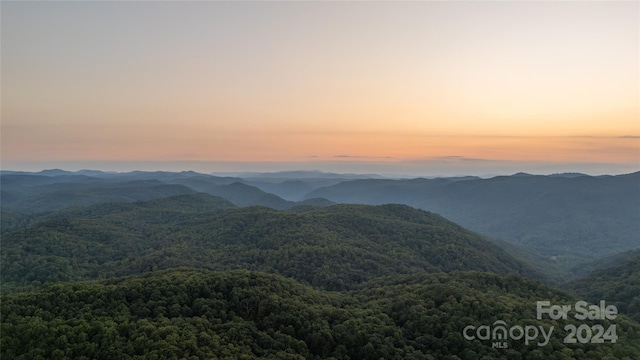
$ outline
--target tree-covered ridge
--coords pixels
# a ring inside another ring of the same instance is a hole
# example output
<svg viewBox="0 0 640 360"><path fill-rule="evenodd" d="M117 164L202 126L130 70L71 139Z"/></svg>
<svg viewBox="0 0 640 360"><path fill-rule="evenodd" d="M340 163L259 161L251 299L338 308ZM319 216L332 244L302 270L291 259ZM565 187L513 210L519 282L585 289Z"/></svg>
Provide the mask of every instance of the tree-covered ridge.
<svg viewBox="0 0 640 360"><path fill-rule="evenodd" d="M284 359L556 359L636 359L640 354L639 325L622 318L604 324L616 323L618 338L616 344L562 344L565 333L558 328L574 321L535 320L535 300L545 299L558 303L570 303L576 300L537 282L512 276L473 272L408 275L380 278L349 292L331 292L315 289L279 275L245 271L212 272L183 268L97 282L80 282L49 285L35 292L2 295L0 351L3 359L216 359L261 358ZM512 325L556 326L556 331L546 346L510 339L507 349L493 348L491 342L465 339L461 331L468 325L493 324L498 319Z"/></svg>
<svg viewBox="0 0 640 360"><path fill-rule="evenodd" d="M54 211L76 206L87 206L95 204L114 202L134 202L186 194L192 194L197 192L190 188L182 185L164 183L158 180L110 181L84 177L69 179L65 177L61 180L57 177L43 184L38 181L33 184L27 180L23 183L12 181L14 176L2 175L2 207L8 209L25 213L34 213ZM23 175L19 178L30 177L42 178L41 176Z"/></svg>
<svg viewBox="0 0 640 360"><path fill-rule="evenodd" d="M617 266L626 261L630 260L635 257L640 256L640 248L617 253L612 255L604 257L585 263L578 265L571 269L571 270L575 275L576 278L582 278L587 276L594 271L599 269L603 269Z"/></svg>
<svg viewBox="0 0 640 360"><path fill-rule="evenodd" d="M437 215L400 205L367 206L361 205L339 205L323 208L307 207L284 211L259 207L233 208L229 203L204 193L130 204L105 204L48 214L26 226L2 234L2 279L5 286L27 288L48 282L91 279L124 275L179 266L194 266L213 270L244 269L278 273L312 285L332 289L345 289L374 277L397 273L410 273L464 270L475 270L538 276L534 271L482 237L458 226Z"/></svg>
<svg viewBox="0 0 640 360"><path fill-rule="evenodd" d="M636 248L638 244L638 224L640 220L640 172L630 174L598 177L588 176L538 176L528 175L500 176L488 179L474 179L459 181L452 179L411 179L407 180L373 179L346 181L310 192L307 197L321 197L339 203L377 204L398 203L438 213L450 220L481 234L522 244L567 267L577 263Z"/></svg>
<svg viewBox="0 0 640 360"><path fill-rule="evenodd" d="M284 200L278 196L242 182L237 178L225 178L189 172L172 173L168 172L144 172L118 173L84 172L80 174L57 171L36 173L20 173L4 172L0 173L0 181L2 188L0 195L3 210L11 210L29 214L60 210L65 208L113 202L134 202L199 192L221 197L238 206L264 206L283 210L302 205L327 206L333 203L325 199L315 198L297 202Z"/></svg>
<svg viewBox="0 0 640 360"><path fill-rule="evenodd" d="M640 254L622 263L612 267L596 270L584 278L576 280L568 284L568 288L572 290L580 296L591 301L596 301L603 299L616 305L620 313L624 314L640 322Z"/></svg>

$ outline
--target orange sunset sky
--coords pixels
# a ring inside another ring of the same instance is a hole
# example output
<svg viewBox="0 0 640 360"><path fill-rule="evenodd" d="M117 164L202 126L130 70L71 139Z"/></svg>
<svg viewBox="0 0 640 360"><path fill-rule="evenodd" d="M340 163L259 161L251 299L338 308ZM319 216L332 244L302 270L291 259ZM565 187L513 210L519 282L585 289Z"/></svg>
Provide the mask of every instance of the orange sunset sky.
<svg viewBox="0 0 640 360"><path fill-rule="evenodd" d="M301 2L162 2L158 1L114 2L1 2L1 145L3 170L40 170L46 168L124 170L269 171L298 169L426 175L580 171L595 174L640 171L640 2L470 1L448 2Z"/></svg>

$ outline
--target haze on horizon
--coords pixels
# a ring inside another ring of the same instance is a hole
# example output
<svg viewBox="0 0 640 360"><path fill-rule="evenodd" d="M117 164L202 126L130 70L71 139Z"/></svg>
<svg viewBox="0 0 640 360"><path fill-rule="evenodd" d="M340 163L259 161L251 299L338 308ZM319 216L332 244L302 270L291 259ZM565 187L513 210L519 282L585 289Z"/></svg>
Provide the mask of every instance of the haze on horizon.
<svg viewBox="0 0 640 360"><path fill-rule="evenodd" d="M640 171L640 2L80 2L1 2L2 86L1 133L2 169L35 170L58 167L70 170L86 168L117 171L142 170L250 171L313 170L359 173L389 173L419 175L506 174L520 171L543 173L576 171L592 174L616 174Z"/></svg>

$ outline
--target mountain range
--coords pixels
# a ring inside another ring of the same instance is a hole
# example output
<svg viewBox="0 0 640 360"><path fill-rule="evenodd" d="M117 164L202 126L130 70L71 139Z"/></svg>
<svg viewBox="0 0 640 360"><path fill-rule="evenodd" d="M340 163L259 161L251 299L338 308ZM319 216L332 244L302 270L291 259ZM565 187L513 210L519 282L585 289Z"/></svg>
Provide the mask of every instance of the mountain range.
<svg viewBox="0 0 640 360"><path fill-rule="evenodd" d="M563 266L571 265L640 247L640 172L626 175L595 177L576 174L569 176L537 176L525 174L459 181L444 178L436 179L383 180L375 179L346 181L310 192L306 197L321 197L334 202L370 204L399 203L437 213L459 224L484 235L520 244Z"/></svg>
<svg viewBox="0 0 640 360"><path fill-rule="evenodd" d="M136 201L190 193L201 192L225 198L238 206L258 205L283 210L303 205L326 206L336 203L367 204L402 204L439 214L475 232L519 246L544 259L546 266L560 269L570 278L575 268L598 259L640 247L640 172L615 176L591 176L575 173L553 174L546 177L521 173L484 179L473 177L399 179L365 178L361 176L314 172L248 173L246 178L208 175L191 172L147 172L111 173L88 170L73 172L58 170L47 170L39 173L9 172L4 170L0 177L2 185L2 209L29 213L49 211L72 206L118 201Z"/></svg>
<svg viewBox="0 0 640 360"><path fill-rule="evenodd" d="M638 277L639 174L593 177L580 174L529 175L521 174L484 179L473 177L422 179L360 178L356 176L318 173L244 174L247 178L183 172L152 172L108 173L91 170L76 172L49 170L38 173L0 172L1 197L0 310L0 355L6 359L63 358L119 359L164 358L382 359L640 359ZM576 304L580 300L617 306L618 318L585 322L573 317L558 320L537 316L537 303ZM497 324L549 331L549 338L481 338L480 328ZM602 326L603 343L592 343L584 330L572 335L571 328L597 330ZM479 331L469 338L468 327Z"/></svg>

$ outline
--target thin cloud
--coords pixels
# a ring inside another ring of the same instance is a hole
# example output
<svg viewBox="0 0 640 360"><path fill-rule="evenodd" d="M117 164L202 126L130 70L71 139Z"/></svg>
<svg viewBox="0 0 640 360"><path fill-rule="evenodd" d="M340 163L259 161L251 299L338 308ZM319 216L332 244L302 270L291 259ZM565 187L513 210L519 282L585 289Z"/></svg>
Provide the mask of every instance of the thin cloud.
<svg viewBox="0 0 640 360"><path fill-rule="evenodd" d="M447 161L493 161L489 159L475 158L471 158L462 156L454 155L450 155L448 156L440 156L432 158L428 158L424 160L428 160Z"/></svg>
<svg viewBox="0 0 640 360"><path fill-rule="evenodd" d="M340 155L335 155L332 157L337 158L344 158L363 159L393 159L393 157L389 156L356 156L352 155L338 154Z"/></svg>

